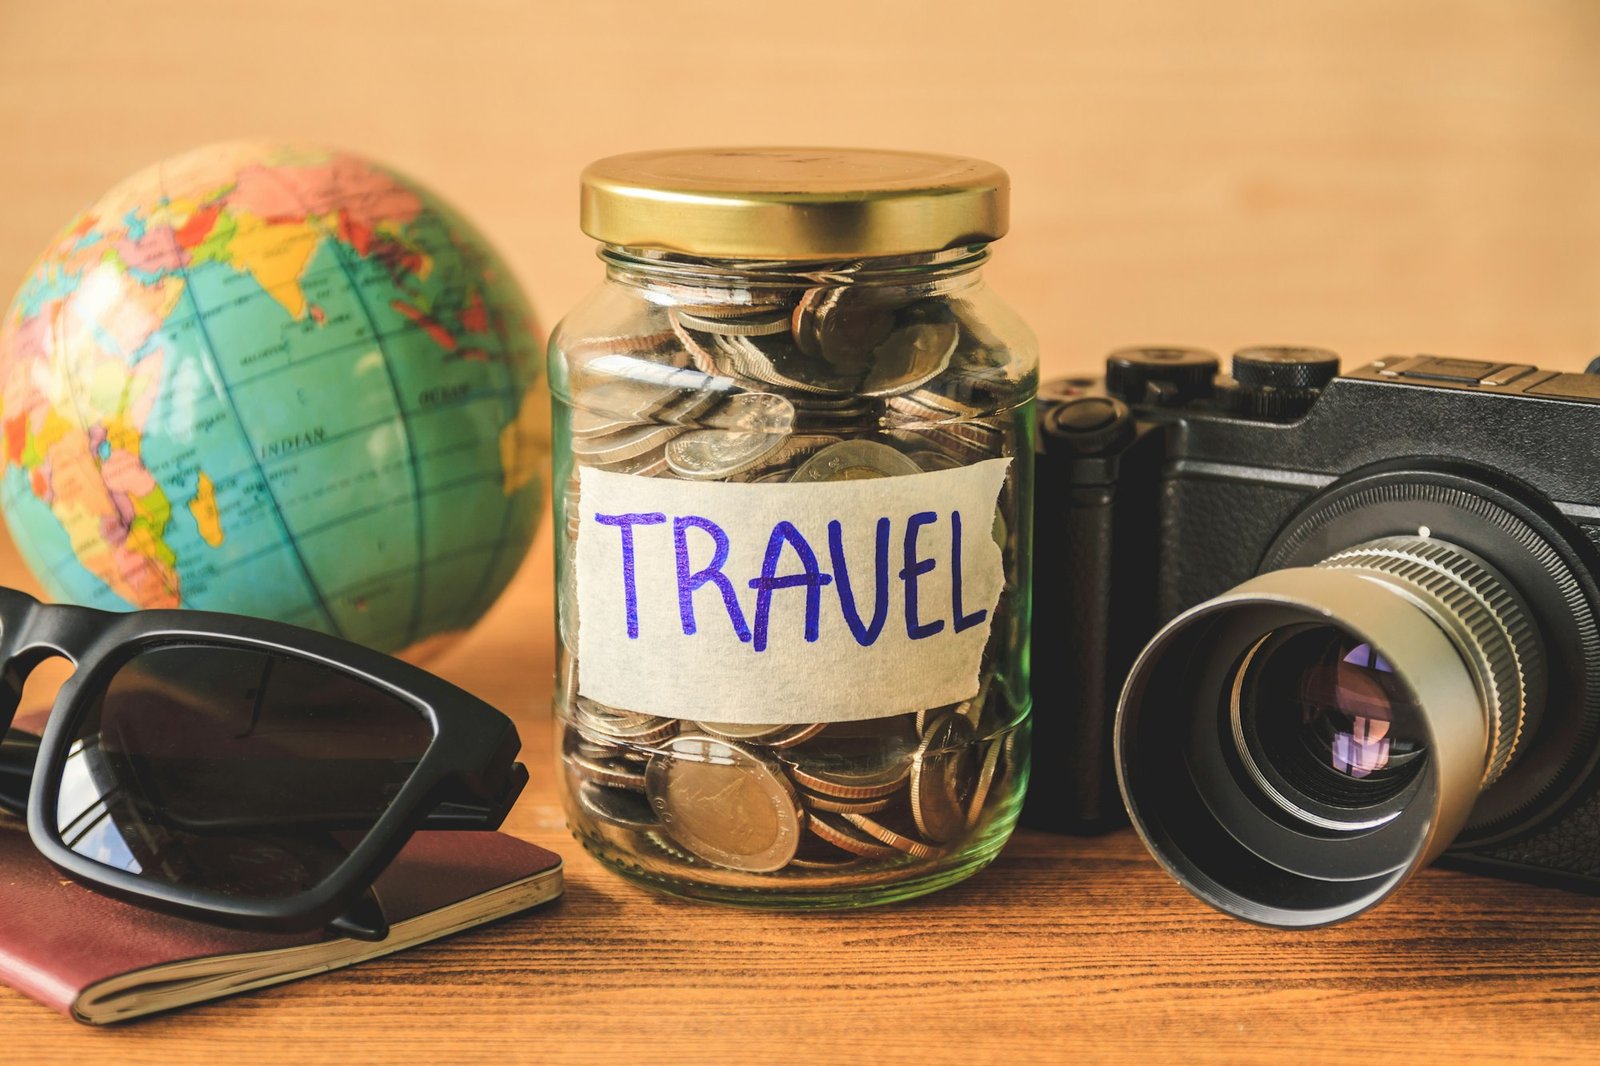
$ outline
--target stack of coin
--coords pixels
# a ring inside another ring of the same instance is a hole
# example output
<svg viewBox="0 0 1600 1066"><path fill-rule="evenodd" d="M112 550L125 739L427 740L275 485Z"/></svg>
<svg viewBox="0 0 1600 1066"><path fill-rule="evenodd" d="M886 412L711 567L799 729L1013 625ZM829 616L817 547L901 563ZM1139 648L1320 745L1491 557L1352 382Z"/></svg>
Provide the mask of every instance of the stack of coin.
<svg viewBox="0 0 1600 1066"><path fill-rule="evenodd" d="M1022 769L1014 755L1022 713L995 675L1016 659L1016 531L1004 520L1016 492L1008 477L994 525L1008 577L980 670L980 695L960 705L903 711L863 722L801 725L738 724L672 719L603 706L578 695L574 542L579 471L588 468L695 481L806 483L902 476L969 465L1030 447L1025 405L1032 381L1008 378L1004 351L945 298L890 297L844 278L784 297L778 292L746 293L746 303L695 302L653 307L650 321L626 338L585 340L582 350L567 351L571 469L559 497L568 541L558 553L563 675L557 701L574 827L588 839L620 841L629 854L654 854L665 866L794 878L903 878L908 864L935 864L981 830L997 796L1017 803Z"/></svg>
<svg viewBox="0 0 1600 1066"><path fill-rule="evenodd" d="M936 858L980 824L991 792L1012 768L1009 728L980 738L966 704L858 723L795 725L747 725L682 721L605 708L578 696L565 723L562 759L578 807L586 819L659 842L663 836L700 863L747 872L866 869Z"/></svg>

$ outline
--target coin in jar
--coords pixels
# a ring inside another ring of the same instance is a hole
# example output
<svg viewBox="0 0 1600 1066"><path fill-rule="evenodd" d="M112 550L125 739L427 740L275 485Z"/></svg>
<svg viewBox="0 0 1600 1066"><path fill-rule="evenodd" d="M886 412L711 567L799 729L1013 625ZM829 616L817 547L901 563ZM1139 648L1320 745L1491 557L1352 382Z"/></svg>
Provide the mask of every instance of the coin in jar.
<svg viewBox="0 0 1600 1066"><path fill-rule="evenodd" d="M713 722L695 722L694 726L700 731L720 738L750 742L761 743L789 732L792 728L789 724Z"/></svg>
<svg viewBox="0 0 1600 1066"><path fill-rule="evenodd" d="M889 795L903 788L910 775L910 762L886 746L852 751L809 752L791 748L782 754L793 780L810 791L845 800L865 800Z"/></svg>
<svg viewBox="0 0 1600 1066"><path fill-rule="evenodd" d="M922 469L909 457L888 445L868 440L844 440L819 451L797 469L791 481L795 483L809 483L869 479L922 473Z"/></svg>
<svg viewBox="0 0 1600 1066"><path fill-rule="evenodd" d="M646 798L636 791L613 788L594 781L584 780L578 787L578 801L584 812L597 819L622 828L641 830L658 828L659 823Z"/></svg>
<svg viewBox="0 0 1600 1066"><path fill-rule="evenodd" d="M919 388L940 375L948 368L959 338L959 329L954 323L918 323L895 329L886 340L873 350L871 368L856 392L866 396L889 396Z"/></svg>
<svg viewBox="0 0 1600 1066"><path fill-rule="evenodd" d="M845 820L842 815L813 812L807 823L808 829L822 840L854 855L870 858L891 858L903 854L893 847L871 837Z"/></svg>
<svg viewBox="0 0 1600 1066"><path fill-rule="evenodd" d="M666 448L666 460L673 472L688 480L720 480L741 472L758 463L784 443L785 434L745 433L715 430L699 430L686 433L670 441Z"/></svg>
<svg viewBox="0 0 1600 1066"><path fill-rule="evenodd" d="M581 438L574 437L571 441L573 456L599 464L613 464L640 457L676 438L683 431L679 426L635 425L600 436Z"/></svg>
<svg viewBox="0 0 1600 1066"><path fill-rule="evenodd" d="M888 338L895 326L895 308L885 304L868 289L858 289L847 286L827 286L808 290L797 303L792 314L791 329L797 346L808 355L821 357L834 366L853 369L866 363L874 349Z"/></svg>
<svg viewBox="0 0 1600 1066"><path fill-rule="evenodd" d="M947 843L962 833L968 825L968 802L975 789L979 772L974 743L976 732L969 720L956 712L947 712L928 724L921 743L911 757L910 788L913 818L918 830L927 840L937 843Z"/></svg>
<svg viewBox="0 0 1600 1066"><path fill-rule="evenodd" d="M665 742L651 758L645 771L647 796L666 833L682 848L715 865L751 872L771 872L783 868L795 857L805 816L794 787L776 763L735 742L693 733L678 735Z"/></svg>
<svg viewBox="0 0 1600 1066"><path fill-rule="evenodd" d="M737 316L731 315L713 317L676 309L669 314L686 329L728 336L767 336L787 332L790 328L791 314L785 310L761 312Z"/></svg>
<svg viewBox="0 0 1600 1066"><path fill-rule="evenodd" d="M803 802L808 810L841 813L873 814L886 810L896 803L898 798L892 794L879 797L863 799L842 799L802 790L800 794Z"/></svg>
<svg viewBox="0 0 1600 1066"><path fill-rule="evenodd" d="M920 859L930 859L940 855L940 849L901 833L863 813L850 812L842 814L843 818L852 825L869 836L899 851Z"/></svg>
<svg viewBox="0 0 1600 1066"><path fill-rule="evenodd" d="M633 769L620 760L594 759L580 752L572 752L565 756L570 766L588 780L612 788L643 792L646 784L645 775Z"/></svg>
<svg viewBox="0 0 1600 1066"><path fill-rule="evenodd" d="M1000 759L1004 749L1004 742L999 738L993 738L989 742L983 756L982 764L976 784L968 803L967 824L968 829L976 827L981 820L984 807L993 784Z"/></svg>

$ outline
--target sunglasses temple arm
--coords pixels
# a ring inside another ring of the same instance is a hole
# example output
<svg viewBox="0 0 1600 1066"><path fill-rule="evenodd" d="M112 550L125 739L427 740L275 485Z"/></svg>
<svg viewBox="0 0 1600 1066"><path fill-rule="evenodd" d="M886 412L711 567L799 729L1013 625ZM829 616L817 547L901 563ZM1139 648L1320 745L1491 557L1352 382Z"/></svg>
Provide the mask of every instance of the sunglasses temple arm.
<svg viewBox="0 0 1600 1066"><path fill-rule="evenodd" d="M0 810L19 816L25 816L34 768L41 739L30 733L10 730L21 696L26 674L11 657L12 647L0 647L7 660L0 674ZM20 604L9 595L10 590L0 590L0 628L8 632L17 629L22 619L13 616L25 613L26 605Z"/></svg>
<svg viewBox="0 0 1600 1066"><path fill-rule="evenodd" d="M499 789L492 795L484 796L479 789L469 787L459 791L466 794L443 795L418 828L428 830L493 830L498 829L528 782L529 775L522 763L514 763Z"/></svg>
<svg viewBox="0 0 1600 1066"><path fill-rule="evenodd" d="M29 733L15 731L0 737L0 810L20 817L26 814L31 784L41 739Z"/></svg>
<svg viewBox="0 0 1600 1066"><path fill-rule="evenodd" d="M337 935L367 942L380 942L389 938L390 928L382 903L374 889L370 888L359 896L344 913L329 923L328 929Z"/></svg>

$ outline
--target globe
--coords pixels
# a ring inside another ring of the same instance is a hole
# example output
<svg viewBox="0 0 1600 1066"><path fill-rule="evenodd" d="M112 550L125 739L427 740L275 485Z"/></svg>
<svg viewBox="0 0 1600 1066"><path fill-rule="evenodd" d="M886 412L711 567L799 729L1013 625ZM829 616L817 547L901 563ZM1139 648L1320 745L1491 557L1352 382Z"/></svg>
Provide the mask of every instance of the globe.
<svg viewBox="0 0 1600 1066"><path fill-rule="evenodd" d="M255 615L313 627L384 650L423 657L472 625L503 590L534 537L547 477L549 435L536 324L508 269L478 232L440 198L392 170L345 151L252 141L208 147L162 162L133 176L76 217L41 257L0 324L0 422L4 451L0 504L19 551L51 598L108 609L189 607Z"/></svg>

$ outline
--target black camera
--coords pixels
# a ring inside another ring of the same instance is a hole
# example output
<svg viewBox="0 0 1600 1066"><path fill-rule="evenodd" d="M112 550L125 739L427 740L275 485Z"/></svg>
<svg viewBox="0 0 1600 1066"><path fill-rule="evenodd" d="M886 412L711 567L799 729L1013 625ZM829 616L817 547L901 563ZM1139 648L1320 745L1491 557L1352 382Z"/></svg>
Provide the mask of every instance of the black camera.
<svg viewBox="0 0 1600 1066"><path fill-rule="evenodd" d="M1600 376L1437 356L1387 358L1341 375L1336 355L1316 348L1254 348L1236 353L1228 376L1210 352L1149 347L1113 353L1104 379L1051 381L1040 390L1033 647L1036 773L1023 820L1039 828L1085 832L1120 824L1126 811L1155 857L1192 892L1228 913L1278 927L1322 925L1365 911L1432 859L1481 871L1600 892L1600 587Z"/></svg>

